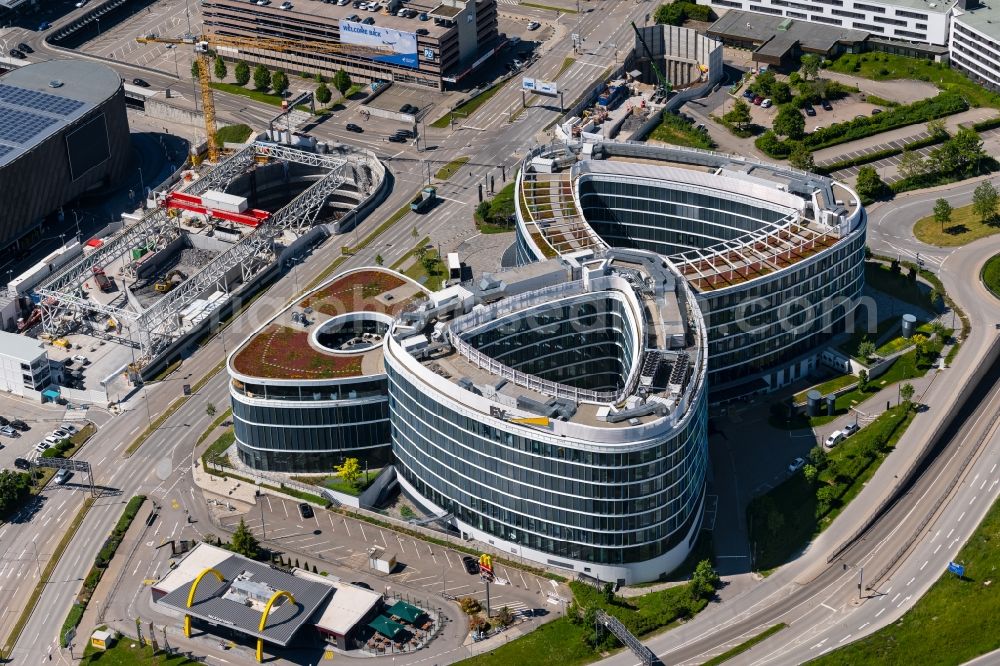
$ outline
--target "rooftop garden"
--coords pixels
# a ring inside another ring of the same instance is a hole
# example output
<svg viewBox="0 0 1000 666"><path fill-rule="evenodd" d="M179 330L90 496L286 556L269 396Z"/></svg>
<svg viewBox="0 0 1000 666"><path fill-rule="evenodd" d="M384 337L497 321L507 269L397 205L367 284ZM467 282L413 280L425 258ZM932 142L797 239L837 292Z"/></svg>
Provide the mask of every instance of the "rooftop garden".
<svg viewBox="0 0 1000 666"><path fill-rule="evenodd" d="M312 307L315 311L332 316L361 311L370 311L388 314L396 314L404 306L408 299L403 299L388 306L375 299L380 295L406 284L403 279L389 272L377 270L367 270L349 274L339 279L304 299L299 303L300 307Z"/></svg>
<svg viewBox="0 0 1000 666"><path fill-rule="evenodd" d="M252 339L233 359L234 369L245 375L264 378L299 379L315 379L357 376L361 374L362 355L330 355L314 350L309 344L307 331L275 324L271 324Z"/></svg>

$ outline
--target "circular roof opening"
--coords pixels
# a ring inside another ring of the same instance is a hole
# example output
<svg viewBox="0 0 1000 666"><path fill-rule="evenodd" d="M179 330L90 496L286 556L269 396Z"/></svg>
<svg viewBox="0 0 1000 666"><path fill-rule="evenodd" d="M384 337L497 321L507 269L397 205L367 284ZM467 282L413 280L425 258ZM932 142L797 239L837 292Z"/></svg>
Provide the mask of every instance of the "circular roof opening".
<svg viewBox="0 0 1000 666"><path fill-rule="evenodd" d="M379 347L392 321L392 317L376 312L356 312L334 317L321 324L312 334L312 341L322 350L337 354L360 354Z"/></svg>

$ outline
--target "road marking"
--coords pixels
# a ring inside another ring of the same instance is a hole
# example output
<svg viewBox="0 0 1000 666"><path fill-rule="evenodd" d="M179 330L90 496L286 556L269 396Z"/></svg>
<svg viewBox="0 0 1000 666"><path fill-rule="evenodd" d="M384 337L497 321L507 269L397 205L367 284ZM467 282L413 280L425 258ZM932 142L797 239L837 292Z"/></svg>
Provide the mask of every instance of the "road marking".
<svg viewBox="0 0 1000 666"><path fill-rule="evenodd" d="M960 540L957 538L955 538L952 542L949 547L951 548Z"/></svg>
<svg viewBox="0 0 1000 666"><path fill-rule="evenodd" d="M997 466L997 464L994 464L990 471L990 475L991 474L996 470Z"/></svg>
<svg viewBox="0 0 1000 666"><path fill-rule="evenodd" d="M367 542L368 541L367 536L364 529L363 525L364 524L359 522L359 526L362 534L363 540Z"/></svg>
<svg viewBox="0 0 1000 666"><path fill-rule="evenodd" d="M938 530L935 534L931 541L932 542L936 540L940 534L940 530Z"/></svg>
<svg viewBox="0 0 1000 666"><path fill-rule="evenodd" d="M136 575L142 563L141 558L137 563L134 570L132 574L133 578Z"/></svg>
<svg viewBox="0 0 1000 666"><path fill-rule="evenodd" d="M886 608L883 607L883 608L878 611L875 616L877 618L883 613L885 612Z"/></svg>
<svg viewBox="0 0 1000 666"><path fill-rule="evenodd" d="M977 498L977 496L975 496L970 500L969 505L972 505L973 503Z"/></svg>
<svg viewBox="0 0 1000 666"><path fill-rule="evenodd" d="M963 512L958 519L957 522L961 522L964 517L966 512Z"/></svg>
<svg viewBox="0 0 1000 666"><path fill-rule="evenodd" d="M897 608L899 608L908 601L911 597L912 596L908 595L897 605Z"/></svg>
<svg viewBox="0 0 1000 666"><path fill-rule="evenodd" d="M913 577L907 582L906 586L908 586L914 582L915 581L915 577Z"/></svg>
<svg viewBox="0 0 1000 666"><path fill-rule="evenodd" d="M989 490L992 491L993 489L1000 481L996 480L995 479L991 485Z"/></svg>
<svg viewBox="0 0 1000 666"><path fill-rule="evenodd" d="M938 545L934 551L932 553L936 555L937 553L941 548L943 544L938 544Z"/></svg>
<svg viewBox="0 0 1000 666"><path fill-rule="evenodd" d="M919 571L921 571L926 567L929 562L929 560L923 563L919 569Z"/></svg>
<svg viewBox="0 0 1000 666"><path fill-rule="evenodd" d="M834 608L824 603L822 601L820 605L826 608L831 611L836 612L838 611Z"/></svg>
<svg viewBox="0 0 1000 666"><path fill-rule="evenodd" d="M901 595L901 593L897 593L890 603L895 603L895 602Z"/></svg>
<svg viewBox="0 0 1000 666"><path fill-rule="evenodd" d="M863 630L865 627L869 626L870 622L866 622L859 627L858 630L859 631Z"/></svg>
<svg viewBox="0 0 1000 666"><path fill-rule="evenodd" d="M345 528L348 534L348 537L351 538L350 529L349 531L349 526L346 519L343 520Z"/></svg>
<svg viewBox="0 0 1000 666"><path fill-rule="evenodd" d="M984 479L984 480L980 487L980 490L983 490L988 482L990 480L988 479Z"/></svg>
<svg viewBox="0 0 1000 666"><path fill-rule="evenodd" d="M843 643L851 638L852 634L848 634L839 641L838 640L838 644L842 644Z"/></svg>
<svg viewBox="0 0 1000 666"><path fill-rule="evenodd" d="M947 535L946 538L951 538L952 535L954 531L954 528L952 528Z"/></svg>
<svg viewBox="0 0 1000 666"><path fill-rule="evenodd" d="M811 649L816 649L822 647L829 639L830 638L826 638L821 641L810 648Z"/></svg>
<svg viewBox="0 0 1000 666"><path fill-rule="evenodd" d="M981 474L976 474L972 481L970 483L970 487L974 486L975 483L978 479L980 475Z"/></svg>

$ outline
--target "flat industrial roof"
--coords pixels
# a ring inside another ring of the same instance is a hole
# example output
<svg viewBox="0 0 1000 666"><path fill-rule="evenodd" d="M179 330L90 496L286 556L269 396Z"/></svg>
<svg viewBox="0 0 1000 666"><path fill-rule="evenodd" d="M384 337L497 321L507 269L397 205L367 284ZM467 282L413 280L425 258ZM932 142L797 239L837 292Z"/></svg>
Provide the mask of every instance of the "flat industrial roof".
<svg viewBox="0 0 1000 666"><path fill-rule="evenodd" d="M76 59L43 61L17 68L0 77L0 167L5 166L62 129L80 119L95 107L112 97L122 85L122 79L112 68L99 63Z"/></svg>
<svg viewBox="0 0 1000 666"><path fill-rule="evenodd" d="M837 43L844 42L852 43L865 41L869 37L869 32L825 24L740 10L729 10L707 29L707 34L711 36L740 38L764 45L758 51L779 57L788 51L794 43L798 42L803 49L812 51L829 52Z"/></svg>
<svg viewBox="0 0 1000 666"><path fill-rule="evenodd" d="M333 586L334 592L315 623L320 630L340 636L344 636L363 619L381 602L382 598L381 594L341 581L324 581ZM307 578L316 578L317 574L311 574L301 571L296 571L296 576Z"/></svg>
<svg viewBox="0 0 1000 666"><path fill-rule="evenodd" d="M185 579L157 602L213 624L229 627L246 634L285 646L334 591L333 585L296 576L202 542L193 550L176 569L183 569ZM232 590L236 576L242 576L245 586L271 591L281 590L291 594L295 604L282 596L283 602L272 607L263 631L258 630L263 612L255 607L226 596ZM228 556L210 566L224 577L222 583L213 575L205 576L198 585L192 606L187 608L187 597L196 576L207 567L198 568L204 561L216 559L216 554L198 554L205 549L220 551ZM162 590L162 582L153 586ZM185 562L194 557L190 565ZM173 571L163 579L173 576Z"/></svg>
<svg viewBox="0 0 1000 666"><path fill-rule="evenodd" d="M0 354L18 359L24 362L29 362L35 359L40 355L45 353L44 346L39 340L23 335L0 331Z"/></svg>
<svg viewBox="0 0 1000 666"><path fill-rule="evenodd" d="M958 10L952 20L965 25L991 38L1000 40L1000 9L989 5L979 5L963 10Z"/></svg>

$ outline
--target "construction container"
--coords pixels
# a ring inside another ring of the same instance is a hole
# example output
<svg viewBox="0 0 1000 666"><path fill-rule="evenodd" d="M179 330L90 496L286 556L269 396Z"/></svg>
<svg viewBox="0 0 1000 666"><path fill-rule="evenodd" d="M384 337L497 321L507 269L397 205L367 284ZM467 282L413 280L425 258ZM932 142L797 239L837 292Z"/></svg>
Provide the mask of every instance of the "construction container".
<svg viewBox="0 0 1000 666"><path fill-rule="evenodd" d="M209 190L201 195L202 204L209 209L233 213L243 213L248 207L248 203L246 198L213 190Z"/></svg>

